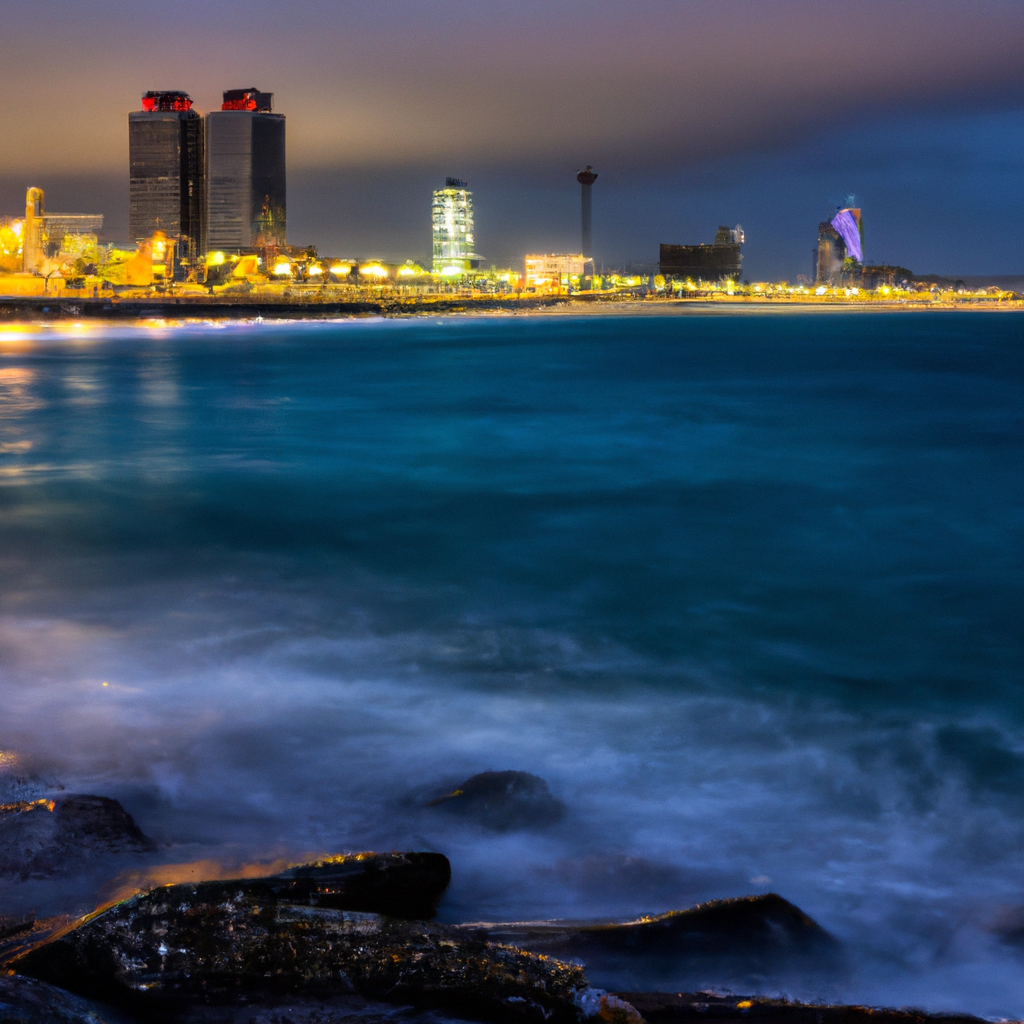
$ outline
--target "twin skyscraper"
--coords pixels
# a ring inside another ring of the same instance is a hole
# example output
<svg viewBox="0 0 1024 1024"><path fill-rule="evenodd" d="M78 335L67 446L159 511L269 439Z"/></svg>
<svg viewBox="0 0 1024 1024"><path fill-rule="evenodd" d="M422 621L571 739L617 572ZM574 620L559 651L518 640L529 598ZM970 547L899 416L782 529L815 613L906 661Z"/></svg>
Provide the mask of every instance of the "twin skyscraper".
<svg viewBox="0 0 1024 1024"><path fill-rule="evenodd" d="M187 93L171 91L149 92L142 97L142 110L129 113L130 209L129 228L133 242L151 238L158 230L178 243L180 256L191 263L212 250L242 250L286 245L286 216L285 116L272 113L272 95L253 88L225 91L221 110L200 116Z"/></svg>

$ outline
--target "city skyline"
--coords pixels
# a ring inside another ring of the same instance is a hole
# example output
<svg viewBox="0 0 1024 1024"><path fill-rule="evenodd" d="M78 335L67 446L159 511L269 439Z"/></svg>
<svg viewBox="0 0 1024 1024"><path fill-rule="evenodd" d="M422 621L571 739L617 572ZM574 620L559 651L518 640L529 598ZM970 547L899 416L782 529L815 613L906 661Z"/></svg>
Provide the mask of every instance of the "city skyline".
<svg viewBox="0 0 1024 1024"><path fill-rule="evenodd" d="M696 241L720 223L743 223L749 232L745 270L758 277L793 277L805 269L816 226L853 192L871 216L870 258L948 273L1019 273L1024 262L1024 214L1019 197L1024 170L1024 97L1018 69L1024 48L1024 11L998 0L973 5L969 19L950 4L878 3L855 18L837 3L812 6L791 0L766 11L745 3L713 14L689 3L648 5L642 18L611 4L535 6L470 13L433 6L424 13L312 4L295 13L257 2L244 19L230 2L190 26L187 52L169 47L175 18L190 18L190 8L160 13L108 0L88 17L60 2L41 12L14 0L7 21L26 44L15 54L4 106L12 141L0 162L0 198L5 209L18 210L27 184L41 185L58 208L104 212L108 237L128 238L125 117L146 89L184 89L203 112L218 109L224 83L255 81L276 93L275 108L289 112L289 240L335 252L428 255L430 236L422 199L448 174L472 180L477 203L477 248L491 262L510 263L525 251L568 251L578 247L578 168L590 162L603 174L594 203L594 257L600 262L653 259L660 241ZM76 104L56 85L108 66L113 69ZM419 87L446 67L457 69L447 86ZM269 67L253 58L272 40L276 61ZM64 73L56 79L44 71L58 57Z"/></svg>

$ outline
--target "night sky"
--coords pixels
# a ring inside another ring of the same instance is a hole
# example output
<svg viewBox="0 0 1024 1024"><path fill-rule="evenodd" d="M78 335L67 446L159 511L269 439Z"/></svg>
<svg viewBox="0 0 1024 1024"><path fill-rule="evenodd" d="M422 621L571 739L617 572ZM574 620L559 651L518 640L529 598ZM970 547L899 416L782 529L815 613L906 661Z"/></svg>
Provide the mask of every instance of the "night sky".
<svg viewBox="0 0 1024 1024"><path fill-rule="evenodd" d="M289 117L289 242L317 244L328 255L425 257L429 251L429 192L448 174L468 178L475 195L478 249L489 262L518 264L525 251L565 251L579 247L577 167L595 165L594 237L597 262L656 261L659 242L711 242L717 225L742 223L747 232L745 274L756 279L807 274L817 225L851 194L864 209L867 260L904 264L919 273L1024 274L1024 8L1020 0L863 0L856 4L834 0L650 0L634 3L521 0L503 4L331 0L170 3L5 0L0 21L4 30L0 212L17 213L29 183L46 187L48 210L105 213L110 239L127 236L127 114L147 89L185 89L203 112L219 107L221 90L249 86L275 92L275 109Z"/></svg>

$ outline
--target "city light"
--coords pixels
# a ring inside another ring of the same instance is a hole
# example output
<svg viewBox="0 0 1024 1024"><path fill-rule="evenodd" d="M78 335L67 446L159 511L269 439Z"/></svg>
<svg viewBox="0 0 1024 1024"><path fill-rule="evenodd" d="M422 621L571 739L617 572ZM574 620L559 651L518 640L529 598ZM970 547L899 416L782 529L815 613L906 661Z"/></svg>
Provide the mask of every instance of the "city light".
<svg viewBox="0 0 1024 1024"><path fill-rule="evenodd" d="M644 260L598 273L586 242L582 252L530 254L516 272L496 266L480 269L481 258L475 251L473 195L465 181L451 177L431 195L431 261L323 257L313 245L287 245L285 232L284 117L273 113L272 94L251 88L226 91L220 109L201 115L184 92L147 92L140 111L129 112L130 249L101 243L101 214L46 214L42 188L28 187L24 217L0 217L0 294L25 297L66 295L70 299L99 299L151 289L153 297L206 298L214 291L245 292L281 301L325 302L344 293L341 284L372 286L374 300L400 299L400 305L446 301L453 293L487 302L496 296L543 303L555 295L576 303L598 299L727 301L848 303L1021 302L1020 295L993 288L969 289L961 280L917 281L904 266L863 265L864 221L852 197L819 227L814 269L792 286L784 282L743 282L744 229L719 225L713 241L690 245L661 244L658 262ZM246 145L261 140L244 172L270 161L278 170L275 179L237 201L221 194L230 139L243 127ZM589 188L596 176L590 166L576 175L583 189L583 238L589 239ZM163 207L168 187L175 196L174 214Z"/></svg>
<svg viewBox="0 0 1024 1024"><path fill-rule="evenodd" d="M236 264L232 272L234 277L244 277L259 274L260 257L253 255L247 255L239 257L233 257L233 261L237 260Z"/></svg>

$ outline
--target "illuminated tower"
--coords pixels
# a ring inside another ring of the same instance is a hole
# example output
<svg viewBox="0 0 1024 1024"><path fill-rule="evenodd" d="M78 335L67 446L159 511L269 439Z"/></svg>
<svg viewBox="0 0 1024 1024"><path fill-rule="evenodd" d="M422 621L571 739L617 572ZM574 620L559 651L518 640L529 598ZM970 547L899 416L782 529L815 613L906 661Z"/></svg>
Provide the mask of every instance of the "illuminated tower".
<svg viewBox="0 0 1024 1024"><path fill-rule="evenodd" d="M474 251L474 226L472 200L472 193L467 190L467 183L457 178L446 177L446 188L433 191L432 216L433 248L433 272L451 276L465 272L478 266L480 258Z"/></svg>
<svg viewBox="0 0 1024 1024"><path fill-rule="evenodd" d="M592 255L592 232L591 228L592 192L592 186L598 175L593 171L591 166L587 165L585 169L578 172L577 179L581 186L581 216L582 238L582 254L589 259Z"/></svg>
<svg viewBox="0 0 1024 1024"><path fill-rule="evenodd" d="M44 254L43 247L44 217L44 193L42 189L31 187L26 191L26 207L22 238L23 242L23 269L27 274L38 270Z"/></svg>
<svg viewBox="0 0 1024 1024"><path fill-rule="evenodd" d="M285 116L272 113L272 95L253 88L225 91L221 110L209 113L206 117L207 250L233 250L280 246L286 244L286 187Z"/></svg>
<svg viewBox="0 0 1024 1024"><path fill-rule="evenodd" d="M130 206L129 211L129 231L131 239L136 242L150 238L159 230L179 243L179 250L185 258L194 259L202 249L205 215L204 174L204 141L202 121L189 96L180 91L146 92L142 100L143 110L129 113Z"/></svg>

